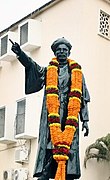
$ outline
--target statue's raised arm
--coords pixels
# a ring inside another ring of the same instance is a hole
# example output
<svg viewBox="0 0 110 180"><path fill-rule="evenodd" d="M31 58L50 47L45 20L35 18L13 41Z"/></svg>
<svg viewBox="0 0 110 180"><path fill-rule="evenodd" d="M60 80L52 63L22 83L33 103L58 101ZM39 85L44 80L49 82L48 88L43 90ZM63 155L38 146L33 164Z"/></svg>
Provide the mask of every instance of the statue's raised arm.
<svg viewBox="0 0 110 180"><path fill-rule="evenodd" d="M19 44L15 42L16 43L12 43L12 47L11 50L16 54L17 58L20 62L25 68L25 93L28 94L36 92L42 89L45 83L45 74L46 68L44 67L39 66L39 65L26 54L21 50L23 49L21 49Z"/></svg>

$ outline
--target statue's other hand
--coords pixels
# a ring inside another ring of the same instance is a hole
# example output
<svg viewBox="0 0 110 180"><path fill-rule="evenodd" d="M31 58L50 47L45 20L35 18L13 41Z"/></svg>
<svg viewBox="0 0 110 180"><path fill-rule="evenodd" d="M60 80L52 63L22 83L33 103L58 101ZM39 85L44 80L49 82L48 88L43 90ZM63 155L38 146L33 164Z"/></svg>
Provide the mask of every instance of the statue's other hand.
<svg viewBox="0 0 110 180"><path fill-rule="evenodd" d="M85 129L84 136L88 136L89 132L89 129L87 121L84 121L82 124L82 131L84 131Z"/></svg>
<svg viewBox="0 0 110 180"><path fill-rule="evenodd" d="M20 55L21 51L20 45L19 44L15 42L12 46L11 50L17 55Z"/></svg>

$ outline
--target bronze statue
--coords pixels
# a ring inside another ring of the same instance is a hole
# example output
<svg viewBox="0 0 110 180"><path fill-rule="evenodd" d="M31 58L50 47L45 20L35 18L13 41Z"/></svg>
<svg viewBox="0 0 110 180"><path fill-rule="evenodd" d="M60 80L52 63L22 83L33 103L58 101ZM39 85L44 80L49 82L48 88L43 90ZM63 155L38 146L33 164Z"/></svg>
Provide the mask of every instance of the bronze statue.
<svg viewBox="0 0 110 180"><path fill-rule="evenodd" d="M53 90L48 84L49 75L48 70L52 67L42 67L40 66L23 52L20 47L15 41L12 46L12 51L16 54L19 61L25 68L25 93L28 94L34 93L41 90L45 85L45 89L43 102L41 116L39 132L39 137L38 150L34 173L33 177L38 177L38 180L49 180L49 178L54 178L55 176L58 165L53 157L53 153L56 153L60 148L62 157L66 157L70 158L66 162L66 175L65 179L70 180L79 179L81 175L80 171L79 148L79 125L77 120L72 124L67 124L66 120L68 115L68 105L70 97L69 96L70 92L71 84L71 72L68 59L72 46L65 38L60 38L53 42L51 48L54 53L55 57L51 62L49 66L54 66L55 74L53 70L53 76L59 75L58 76L57 84L58 88L53 86ZM82 125L82 130L85 130L84 136L88 136L89 131L88 124L89 119L88 114L88 110L87 103L91 100L85 83L84 75L82 75L82 85L81 83L82 91L82 95L79 90L79 92L74 92L75 95L75 99L80 99L80 110L79 114ZM58 125L58 128L61 124L61 132L65 131L65 126L69 127L72 126L73 130L75 126L76 131L73 138L70 146L70 150L68 150L67 142L62 142L67 144L63 147L53 145L50 134L50 126L53 127L54 125ZM47 102L47 96L51 98L53 102L50 107L54 108L55 103L53 98L57 98L59 105L55 106L55 109L58 113L54 113L56 117L50 117L47 106L49 106ZM72 68L79 68L78 70L80 73L80 66L76 62L72 63ZM53 149L57 146L57 148L54 152ZM67 157L65 154L68 152ZM57 111L57 107L59 107L58 111ZM67 121L69 123L72 121ZM51 77L50 79L52 84ZM50 121L47 120L50 118Z"/></svg>

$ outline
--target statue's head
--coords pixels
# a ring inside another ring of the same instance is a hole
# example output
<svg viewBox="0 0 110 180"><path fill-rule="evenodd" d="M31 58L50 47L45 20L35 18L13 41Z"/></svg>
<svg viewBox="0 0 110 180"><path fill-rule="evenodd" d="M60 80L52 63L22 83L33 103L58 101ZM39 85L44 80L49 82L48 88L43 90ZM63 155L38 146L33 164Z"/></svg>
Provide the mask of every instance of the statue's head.
<svg viewBox="0 0 110 180"><path fill-rule="evenodd" d="M70 54L70 49L71 51L72 46L69 41L68 41L63 37L61 38L60 38L53 42L53 44L51 46L52 51L53 51L55 56L56 56L59 61L59 62L63 62L66 61Z"/></svg>

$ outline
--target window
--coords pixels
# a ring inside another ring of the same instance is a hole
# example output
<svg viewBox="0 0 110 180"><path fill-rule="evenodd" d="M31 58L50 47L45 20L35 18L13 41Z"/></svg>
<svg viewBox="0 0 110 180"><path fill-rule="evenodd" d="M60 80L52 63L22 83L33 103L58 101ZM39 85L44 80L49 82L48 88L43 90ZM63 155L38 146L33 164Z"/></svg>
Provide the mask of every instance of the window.
<svg viewBox="0 0 110 180"><path fill-rule="evenodd" d="M2 38L1 39L1 56L7 53L7 45L8 39L8 35L7 35Z"/></svg>
<svg viewBox="0 0 110 180"><path fill-rule="evenodd" d="M25 109L26 99L24 99L18 102L17 103L17 108L16 123L16 135L22 133L24 133L25 121Z"/></svg>
<svg viewBox="0 0 110 180"><path fill-rule="evenodd" d="M0 138L4 137L4 133L5 125L5 107L1 108L0 109Z"/></svg>
<svg viewBox="0 0 110 180"><path fill-rule="evenodd" d="M20 45L22 45L28 42L28 23L25 24L20 27Z"/></svg>
<svg viewBox="0 0 110 180"><path fill-rule="evenodd" d="M108 39L110 39L110 15L105 12L101 10L100 11L100 19L99 30L99 34L104 37Z"/></svg>

